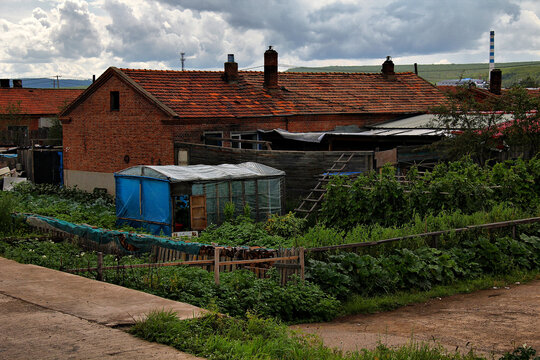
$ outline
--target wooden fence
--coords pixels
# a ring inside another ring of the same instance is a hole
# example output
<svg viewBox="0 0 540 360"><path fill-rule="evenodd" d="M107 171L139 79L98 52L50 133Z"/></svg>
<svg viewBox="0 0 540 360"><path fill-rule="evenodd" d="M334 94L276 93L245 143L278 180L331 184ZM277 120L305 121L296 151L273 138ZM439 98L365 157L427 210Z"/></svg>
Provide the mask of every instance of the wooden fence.
<svg viewBox="0 0 540 360"><path fill-rule="evenodd" d="M161 248L157 248L154 255L169 260L166 262L158 262L143 264L120 265L110 266L103 266L103 253L98 251L98 259L96 267L90 267L66 270L68 272L75 273L97 271L97 280L103 280L103 270L110 270L143 268L153 268L175 266L200 266L208 271L214 271L215 283L219 285L221 272L238 270L244 268L253 271L260 278L266 277L266 272L273 266L277 268L280 273L281 284L284 285L291 279L291 275L295 274L304 280L304 255L305 251L303 248L281 249L274 253L278 256L255 259L233 259L223 255L222 251L228 249L221 247L214 247L214 253L212 257L205 255L191 255L178 251Z"/></svg>
<svg viewBox="0 0 540 360"><path fill-rule="evenodd" d="M535 223L540 222L540 217L529 218L492 223L477 225L473 225L461 228L416 234L370 242L366 242L345 244L320 247L310 248L306 249L307 252L323 252L337 250L348 250L365 247L371 247L389 243L418 238L430 238L434 239L435 247L437 247L437 240L441 235L453 233L459 233L474 230L488 230L512 227L512 237L516 238L516 226L519 225Z"/></svg>

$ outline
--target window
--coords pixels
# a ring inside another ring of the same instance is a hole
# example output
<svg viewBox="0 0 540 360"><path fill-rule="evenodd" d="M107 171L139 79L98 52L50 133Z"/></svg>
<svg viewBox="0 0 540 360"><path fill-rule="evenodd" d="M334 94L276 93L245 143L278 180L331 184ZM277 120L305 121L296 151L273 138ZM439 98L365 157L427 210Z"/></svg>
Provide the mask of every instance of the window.
<svg viewBox="0 0 540 360"><path fill-rule="evenodd" d="M119 111L120 104L119 97L119 92L117 91L111 91L110 94L110 111Z"/></svg>
<svg viewBox="0 0 540 360"><path fill-rule="evenodd" d="M222 146L222 140L217 140L213 138L223 138L223 132L204 132L204 144L207 145Z"/></svg>
<svg viewBox="0 0 540 360"><path fill-rule="evenodd" d="M257 133L231 133L231 139L244 140L259 140L258 135ZM232 143L232 147L234 148L253 149L261 149L260 144L245 142L237 142L233 141Z"/></svg>

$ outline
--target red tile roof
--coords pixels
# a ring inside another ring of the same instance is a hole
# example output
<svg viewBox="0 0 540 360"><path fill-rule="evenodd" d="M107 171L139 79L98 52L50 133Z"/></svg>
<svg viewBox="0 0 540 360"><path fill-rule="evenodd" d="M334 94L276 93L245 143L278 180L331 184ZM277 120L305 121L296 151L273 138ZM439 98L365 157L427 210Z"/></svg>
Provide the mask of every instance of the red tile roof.
<svg viewBox="0 0 540 360"><path fill-rule="evenodd" d="M280 90L268 91L263 86L263 72L239 72L237 83L228 83L221 79L223 72L197 71L173 71L151 70L117 69L167 107L181 117L238 117L305 114L372 113L412 113L425 112L431 107L447 101L445 95L434 86L413 73L397 73L395 81L386 80L381 74L369 73L278 73Z"/></svg>
<svg viewBox="0 0 540 360"><path fill-rule="evenodd" d="M85 90L79 89L41 89L19 88L0 88L0 114L5 114L9 111L6 108L12 105L20 104L20 113L30 115L55 115L63 108L79 96Z"/></svg>

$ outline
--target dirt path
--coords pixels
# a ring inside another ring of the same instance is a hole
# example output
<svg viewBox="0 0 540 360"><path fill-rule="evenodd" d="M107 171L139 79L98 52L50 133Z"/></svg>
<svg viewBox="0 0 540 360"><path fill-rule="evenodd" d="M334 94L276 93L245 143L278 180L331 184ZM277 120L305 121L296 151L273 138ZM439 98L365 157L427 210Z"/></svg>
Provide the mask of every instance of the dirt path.
<svg viewBox="0 0 540 360"><path fill-rule="evenodd" d="M294 327L312 333L319 334L327 346L336 347L347 350L376 347L378 340L390 346L407 344L413 338L418 341L438 343L450 350L467 350L472 347L477 351L487 354L492 353L501 354L525 343L540 350L540 279L527 284L515 285L505 288L480 291L472 294L458 295L440 299L433 299L426 303L413 305L389 312L376 314L352 316L336 320L330 323L298 325Z"/></svg>
<svg viewBox="0 0 540 360"><path fill-rule="evenodd" d="M180 318L189 318L200 314L202 310L194 306L165 299L141 292L37 266L20 264L0 257L0 359L167 359L195 360L199 358L177 351L173 348L145 341L134 337L115 327L133 324L135 319L143 316L154 309L170 309L178 312Z"/></svg>

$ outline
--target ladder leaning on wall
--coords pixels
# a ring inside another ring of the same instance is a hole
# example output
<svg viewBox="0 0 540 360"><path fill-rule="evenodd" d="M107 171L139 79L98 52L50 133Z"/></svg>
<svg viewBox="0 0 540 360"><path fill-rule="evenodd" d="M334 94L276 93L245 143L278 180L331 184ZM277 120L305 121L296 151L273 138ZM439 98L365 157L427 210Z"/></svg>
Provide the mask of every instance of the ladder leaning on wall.
<svg viewBox="0 0 540 360"><path fill-rule="evenodd" d="M350 152L344 152L339 157L325 173L320 176L318 182L314 188L310 190L308 196L304 198L299 206L295 210L296 212L305 214L302 216L306 218L315 210L327 191L325 185L330 179L331 175L335 175L343 171L354 156L354 153Z"/></svg>

